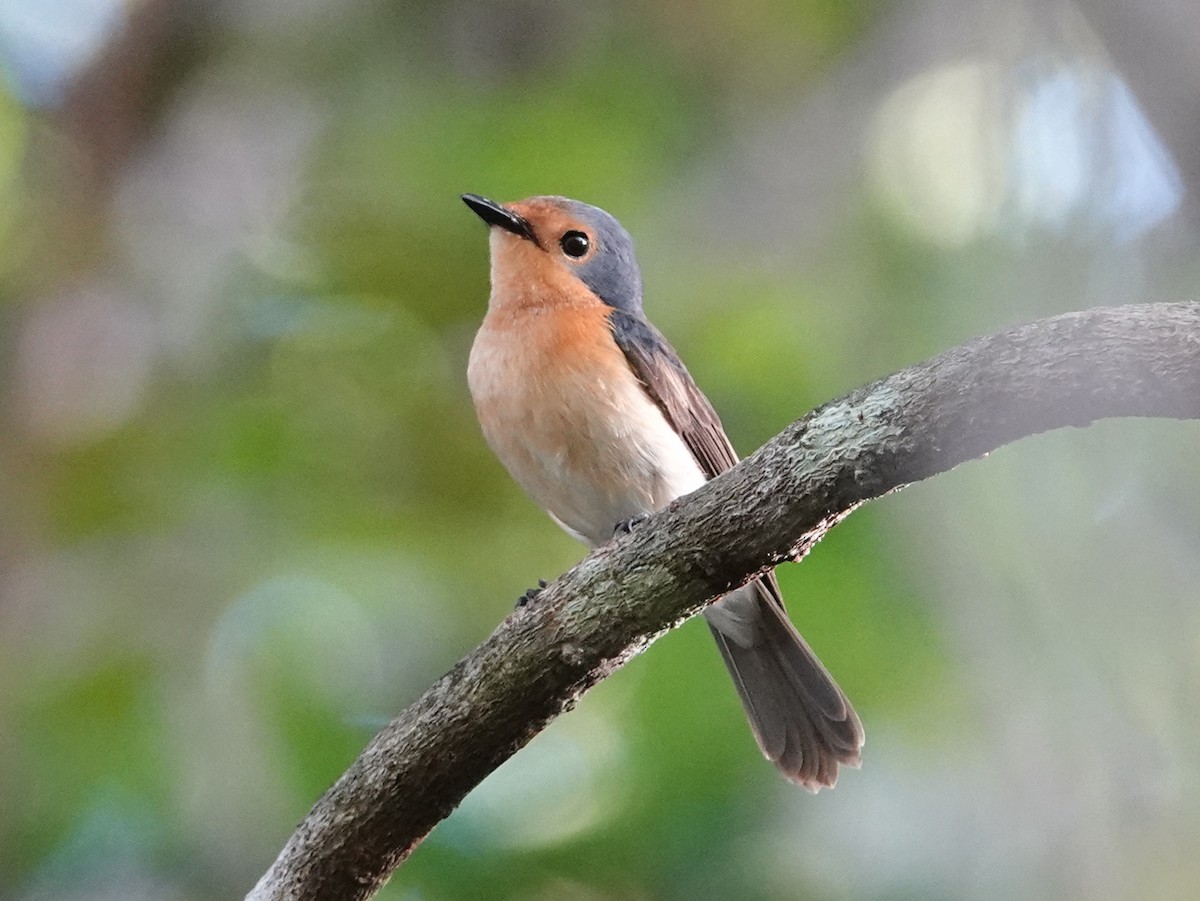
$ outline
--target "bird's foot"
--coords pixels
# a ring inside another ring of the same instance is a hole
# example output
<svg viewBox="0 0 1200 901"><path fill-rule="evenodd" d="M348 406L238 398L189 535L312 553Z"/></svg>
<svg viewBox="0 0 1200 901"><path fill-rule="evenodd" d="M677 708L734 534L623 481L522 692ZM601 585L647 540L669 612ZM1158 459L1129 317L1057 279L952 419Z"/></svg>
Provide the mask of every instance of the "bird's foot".
<svg viewBox="0 0 1200 901"><path fill-rule="evenodd" d="M516 601L515 609L520 609L528 605L536 599L548 585L546 579L538 579L538 586L527 589Z"/></svg>
<svg viewBox="0 0 1200 901"><path fill-rule="evenodd" d="M641 513L634 516L619 521L615 524L613 532L614 537L630 534L649 517L649 513Z"/></svg>

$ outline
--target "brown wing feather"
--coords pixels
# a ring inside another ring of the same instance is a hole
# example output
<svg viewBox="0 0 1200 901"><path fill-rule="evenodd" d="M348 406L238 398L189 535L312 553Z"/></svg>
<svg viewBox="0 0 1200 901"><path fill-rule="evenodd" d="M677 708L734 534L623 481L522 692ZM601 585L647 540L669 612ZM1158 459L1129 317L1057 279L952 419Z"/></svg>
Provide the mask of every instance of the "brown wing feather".
<svg viewBox="0 0 1200 901"><path fill-rule="evenodd" d="M718 415L666 338L646 319L615 309L610 315L610 322L615 339L634 373L673 429L683 440L709 480L738 463L738 456L725 432ZM773 571L762 576L762 581L774 601L783 609L782 595Z"/></svg>
<svg viewBox="0 0 1200 901"><path fill-rule="evenodd" d="M660 332L646 320L621 310L613 310L609 317L614 337L633 371L674 430L684 441L709 479L737 464L738 458L713 407L697 386L677 354Z"/></svg>

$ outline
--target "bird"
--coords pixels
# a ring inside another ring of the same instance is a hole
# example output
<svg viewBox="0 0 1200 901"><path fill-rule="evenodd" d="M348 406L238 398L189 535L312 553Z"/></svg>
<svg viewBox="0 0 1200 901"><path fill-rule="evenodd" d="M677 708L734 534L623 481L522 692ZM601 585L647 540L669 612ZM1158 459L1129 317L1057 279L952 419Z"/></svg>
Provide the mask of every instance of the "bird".
<svg viewBox="0 0 1200 901"><path fill-rule="evenodd" d="M738 458L717 414L669 342L644 314L642 280L631 236L613 215L595 206L561 196L537 196L505 205L476 194L462 194L463 202L489 226L490 290L487 309L472 345L467 366L468 385L484 439L516 482L563 530L592 548L611 540L615 529L635 523L734 466ZM760 749L787 779L812 792L835 785L840 766L860 767L864 728L848 699L789 619L773 570L708 605L703 613L728 669Z"/></svg>

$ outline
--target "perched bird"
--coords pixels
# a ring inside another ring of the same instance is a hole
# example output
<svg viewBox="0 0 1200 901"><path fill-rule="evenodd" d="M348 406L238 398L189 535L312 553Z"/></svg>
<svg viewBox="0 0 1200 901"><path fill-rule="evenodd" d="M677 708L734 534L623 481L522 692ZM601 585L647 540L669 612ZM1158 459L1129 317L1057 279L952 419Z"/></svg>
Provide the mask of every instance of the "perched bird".
<svg viewBox="0 0 1200 901"><path fill-rule="evenodd" d="M491 290L487 311L473 344L468 367L469 386L485 439L516 481L566 531L593 548L611 539L616 526L662 508L738 462L716 413L666 339L644 316L640 273L630 236L614 217L597 207L561 197L543 196L505 205L468 193L463 201L490 226ZM703 612L729 670L761 750L787 778L813 792L836 783L839 765L858 766L864 738L861 723L846 697L789 620L773 572L729 593Z"/></svg>

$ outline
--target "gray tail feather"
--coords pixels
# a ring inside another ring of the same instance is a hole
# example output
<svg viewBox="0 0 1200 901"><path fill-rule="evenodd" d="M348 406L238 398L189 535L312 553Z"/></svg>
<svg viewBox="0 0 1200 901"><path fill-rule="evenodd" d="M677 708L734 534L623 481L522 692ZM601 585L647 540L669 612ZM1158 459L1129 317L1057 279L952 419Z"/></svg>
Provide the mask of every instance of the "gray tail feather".
<svg viewBox="0 0 1200 901"><path fill-rule="evenodd" d="M835 785L839 766L859 767L864 735L858 716L837 684L789 620L776 591L757 580L719 600L704 613L735 685L761 750L788 779L813 792Z"/></svg>

